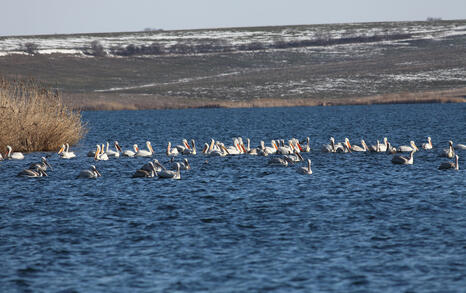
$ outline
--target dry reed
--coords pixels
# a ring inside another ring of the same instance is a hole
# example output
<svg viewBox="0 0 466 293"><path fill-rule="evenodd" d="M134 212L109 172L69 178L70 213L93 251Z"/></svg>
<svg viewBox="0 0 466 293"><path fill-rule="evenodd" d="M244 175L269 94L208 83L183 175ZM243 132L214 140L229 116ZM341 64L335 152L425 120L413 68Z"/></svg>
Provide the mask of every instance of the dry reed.
<svg viewBox="0 0 466 293"><path fill-rule="evenodd" d="M33 80L10 81L0 76L0 150L5 150L7 145L11 145L14 150L23 152L44 151L50 151L57 150L61 144L66 143L72 145L78 142L83 136L86 130L81 120L81 114L68 108L63 102L59 93L48 88Z"/></svg>

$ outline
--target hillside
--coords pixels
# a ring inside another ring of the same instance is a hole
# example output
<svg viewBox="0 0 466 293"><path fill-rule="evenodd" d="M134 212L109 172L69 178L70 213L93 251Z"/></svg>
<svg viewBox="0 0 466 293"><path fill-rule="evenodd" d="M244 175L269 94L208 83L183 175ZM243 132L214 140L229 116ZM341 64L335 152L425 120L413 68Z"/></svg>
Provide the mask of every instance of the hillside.
<svg viewBox="0 0 466 293"><path fill-rule="evenodd" d="M154 31L146 32L12 37L0 37L0 74L9 78L35 77L63 91L65 99L74 106L86 109L133 109L152 108L273 106L395 102L452 101L466 101L466 20L452 21L371 23L199 30L185 31Z"/></svg>

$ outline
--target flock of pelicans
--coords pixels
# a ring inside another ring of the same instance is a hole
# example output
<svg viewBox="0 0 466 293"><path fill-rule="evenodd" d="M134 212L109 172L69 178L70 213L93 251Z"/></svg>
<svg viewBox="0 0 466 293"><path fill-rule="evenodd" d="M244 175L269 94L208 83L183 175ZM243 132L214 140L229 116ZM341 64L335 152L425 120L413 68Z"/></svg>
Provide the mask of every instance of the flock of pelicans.
<svg viewBox="0 0 466 293"><path fill-rule="evenodd" d="M205 156L251 155L262 156L275 155L268 160L268 165L277 166L288 166L304 162L308 162L304 167L300 166L296 169L299 174L308 175L312 174L310 159L305 160L300 153L311 152L309 136L301 142L294 138L287 141L283 140L271 140L270 146L266 146L263 140L258 146L250 148L250 138L244 143L242 137L233 138L233 144L228 146L221 142L211 139L210 143L205 143L201 152ZM413 164L414 153L420 150L412 140L409 145L394 147L386 138L374 145L368 146L363 139L360 146L351 144L348 138L338 144L332 136L329 143L322 146L322 151L329 153L374 152L393 154L391 163L407 165ZM154 177L176 179L181 179L180 171L192 169L186 157L180 162L174 162L174 157L180 155L197 155L195 140L191 139L191 144L184 138L181 144L172 147L171 142L168 143L165 153L170 159L171 166L167 168L156 159L147 163L133 173L133 177ZM146 141L146 149L140 149L136 143L128 150L123 150L116 140L112 151L109 143L96 145L96 149L89 152L86 156L93 157L95 161L104 161L122 156L131 157L152 157L155 153L150 141ZM455 160L441 163L438 168L442 170L450 169L459 170L459 157L455 153L455 149L466 149L466 145L462 144L453 145L453 141L449 141L449 147L441 150L440 155ZM42 157L40 162L31 164L25 169L18 173L18 176L33 177L47 176L47 168L52 168L46 157ZM83 170L76 176L79 178L97 178L103 176L92 164L89 169ZM77 156L70 150L69 144L63 144L57 154L64 159L71 159ZM7 159L13 159L20 160L25 158L21 152L13 152L11 146L7 146L8 151L4 158L0 153L0 160ZM433 150L432 139L428 137L426 142L421 147L425 150ZM409 153L409 156L402 155L398 153Z"/></svg>

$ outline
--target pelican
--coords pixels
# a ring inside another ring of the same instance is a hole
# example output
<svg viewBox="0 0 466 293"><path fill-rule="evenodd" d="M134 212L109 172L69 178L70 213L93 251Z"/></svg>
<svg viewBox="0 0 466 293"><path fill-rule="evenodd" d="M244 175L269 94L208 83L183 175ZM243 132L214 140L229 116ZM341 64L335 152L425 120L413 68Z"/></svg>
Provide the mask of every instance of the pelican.
<svg viewBox="0 0 466 293"><path fill-rule="evenodd" d="M291 163L287 157L273 157L275 158L271 158L268 162L268 165L273 166L281 166L286 167Z"/></svg>
<svg viewBox="0 0 466 293"><path fill-rule="evenodd" d="M422 146L423 149L427 150L431 150L433 147L431 139L431 137L427 137L427 143L423 143Z"/></svg>
<svg viewBox="0 0 466 293"><path fill-rule="evenodd" d="M106 146L106 150L105 152L109 157L112 156L116 158L118 158L120 157L120 153L121 149L119 148L118 141L115 141L114 144L116 151L110 149L109 147L109 143L107 140Z"/></svg>
<svg viewBox="0 0 466 293"><path fill-rule="evenodd" d="M191 146L190 148L188 143L187 145L188 149L187 147L182 153L184 155L196 155L197 151L196 152L195 140L193 139L191 139Z"/></svg>
<svg viewBox="0 0 466 293"><path fill-rule="evenodd" d="M351 150L357 152L364 152L368 151L369 148L368 147L364 140L365 139L361 139L361 146L355 145L351 145Z"/></svg>
<svg viewBox="0 0 466 293"><path fill-rule="evenodd" d="M187 141L187 139L182 139L182 145L176 145L175 147L178 151L179 153L183 153L185 151L190 149L190 147Z"/></svg>
<svg viewBox="0 0 466 293"><path fill-rule="evenodd" d="M419 149L415 144L415 142L411 140L410 142L410 146L403 145L405 146L400 146L397 148L397 152L410 152L414 150L417 151L419 151Z"/></svg>
<svg viewBox="0 0 466 293"><path fill-rule="evenodd" d="M410 154L409 158L404 156L398 155L393 156L392 160L390 161L394 164L398 164L409 165L413 164L413 157L415 150L412 150Z"/></svg>
<svg viewBox="0 0 466 293"><path fill-rule="evenodd" d="M457 155L455 155L455 163L451 162L447 162L441 163L441 164L438 169L441 170L445 170L450 169L459 170L459 156Z"/></svg>
<svg viewBox="0 0 466 293"><path fill-rule="evenodd" d="M53 170L52 166L49 163L46 158L47 157L41 157L41 162L39 163L34 163L30 164L29 169L42 168L45 172L47 169L48 166L51 170Z"/></svg>
<svg viewBox="0 0 466 293"><path fill-rule="evenodd" d="M151 145L150 141L146 141L146 146L148 150L144 150L140 149L136 152L135 156L138 157L151 157L153 155L154 151Z"/></svg>
<svg viewBox="0 0 466 293"><path fill-rule="evenodd" d="M284 155L290 163L296 163L304 160L300 153L296 152L294 154L286 155Z"/></svg>
<svg viewBox="0 0 466 293"><path fill-rule="evenodd" d="M83 170L80 172L77 178L85 178L94 179L102 176L100 172L96 169L95 165L91 165L89 169Z"/></svg>
<svg viewBox="0 0 466 293"><path fill-rule="evenodd" d="M391 145L388 141L387 144L387 148L386 153L389 154L393 154L397 153L397 151L395 147L391 146Z"/></svg>
<svg viewBox="0 0 466 293"><path fill-rule="evenodd" d="M455 148L457 149L466 150L466 145L464 144L456 144Z"/></svg>
<svg viewBox="0 0 466 293"><path fill-rule="evenodd" d="M330 144L324 144L322 148L322 151L325 152L333 153L336 152L335 141L336 140L332 137L330 137Z"/></svg>
<svg viewBox="0 0 466 293"><path fill-rule="evenodd" d="M69 151L69 145L67 142L65 145L64 143L58 152L61 158L66 159L68 159L76 157L75 153Z"/></svg>
<svg viewBox="0 0 466 293"><path fill-rule="evenodd" d="M236 155L244 153L240 146L239 141L237 138L234 138L233 141L233 145L231 146L226 147L228 154L232 155Z"/></svg>
<svg viewBox="0 0 466 293"><path fill-rule="evenodd" d="M48 176L46 172L45 173L45 169L38 165L33 168L26 169L18 173L17 176L28 177L39 177Z"/></svg>
<svg viewBox="0 0 466 293"><path fill-rule="evenodd" d="M441 156L449 158L453 158L455 156L455 152L453 147L453 143L450 139L449 144L449 145L448 149L444 149L442 153L441 152Z"/></svg>
<svg viewBox="0 0 466 293"><path fill-rule="evenodd" d="M94 160L104 161L108 160L108 156L103 150L100 145L96 145L96 149L97 148L95 153Z"/></svg>
<svg viewBox="0 0 466 293"><path fill-rule="evenodd" d="M177 165L177 170L175 171L165 169L161 164L162 169L161 171L157 173L157 176L162 179L180 179L180 163L176 163Z"/></svg>
<svg viewBox="0 0 466 293"><path fill-rule="evenodd" d="M130 157L134 157L137 152L138 154L139 149L137 145L138 144L134 144L133 146L133 150L125 150L123 153L124 156Z"/></svg>
<svg viewBox="0 0 466 293"><path fill-rule="evenodd" d="M302 150L301 148L302 153L303 152L310 152L310 138L308 137L306 137L306 146L305 144L303 148L301 145ZM298 146L300 146L299 143Z"/></svg>
<svg viewBox="0 0 466 293"><path fill-rule="evenodd" d="M250 140L249 138L245 139L247 140L247 145L245 149L246 153L250 155L258 155L259 149L257 148L252 148L251 150L250 145Z"/></svg>
<svg viewBox="0 0 466 293"><path fill-rule="evenodd" d="M6 158L11 159L21 160L24 159L24 155L20 152L12 152L12 147L8 145L7 146L8 151L6 157Z"/></svg>
<svg viewBox="0 0 466 293"><path fill-rule="evenodd" d="M298 173L304 175L308 175L312 174L311 165L311 161L309 158L307 161L307 167L299 167L297 170Z"/></svg>
<svg viewBox="0 0 466 293"><path fill-rule="evenodd" d="M345 137L345 141L342 143L337 144L336 148L336 152L342 153L346 153L351 152L351 145L348 138Z"/></svg>
<svg viewBox="0 0 466 293"><path fill-rule="evenodd" d="M168 142L166 153L167 156L176 156L180 153L179 152L177 148L171 148L171 142Z"/></svg>
<svg viewBox="0 0 466 293"><path fill-rule="evenodd" d="M179 163L180 165L180 169L183 170L190 170L191 168L190 164L189 163L187 158L183 158L183 162ZM171 167L176 170L177 166L176 164L178 163L173 162Z"/></svg>
<svg viewBox="0 0 466 293"><path fill-rule="evenodd" d="M148 164L144 165L141 169L136 170L132 177L133 178L150 178L155 176L156 172L156 170L153 162L149 162ZM146 165L150 166L150 170L148 170L145 168L144 167L146 167Z"/></svg>
<svg viewBox="0 0 466 293"><path fill-rule="evenodd" d="M368 149L372 152L385 152L387 149L387 145L388 141L387 137L384 137L383 142L384 143L380 143L378 139L376 142L377 142L376 145L373 145Z"/></svg>
<svg viewBox="0 0 466 293"><path fill-rule="evenodd" d="M229 151L228 150L222 143L218 143L218 148L216 148L209 153L210 156L222 156L230 155Z"/></svg>
<svg viewBox="0 0 466 293"><path fill-rule="evenodd" d="M282 145L279 148L278 146L277 152L278 154L287 155L292 154L294 151L293 147L292 142L291 140L288 141L288 145L285 145L283 139L281 142Z"/></svg>

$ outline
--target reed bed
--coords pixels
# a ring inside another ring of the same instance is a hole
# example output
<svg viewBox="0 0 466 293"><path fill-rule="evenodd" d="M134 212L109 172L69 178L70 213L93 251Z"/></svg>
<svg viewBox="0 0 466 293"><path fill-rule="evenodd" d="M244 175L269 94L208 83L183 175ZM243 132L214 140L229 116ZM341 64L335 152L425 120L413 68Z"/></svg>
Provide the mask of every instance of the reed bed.
<svg viewBox="0 0 466 293"><path fill-rule="evenodd" d="M86 131L85 125L81 122L81 114L77 111L72 110L63 103L60 93L54 91L34 80L9 80L0 76L0 152L5 151L8 144L16 151L26 152L41 151L51 151L58 150L59 146L64 143L75 144L82 138Z"/></svg>

